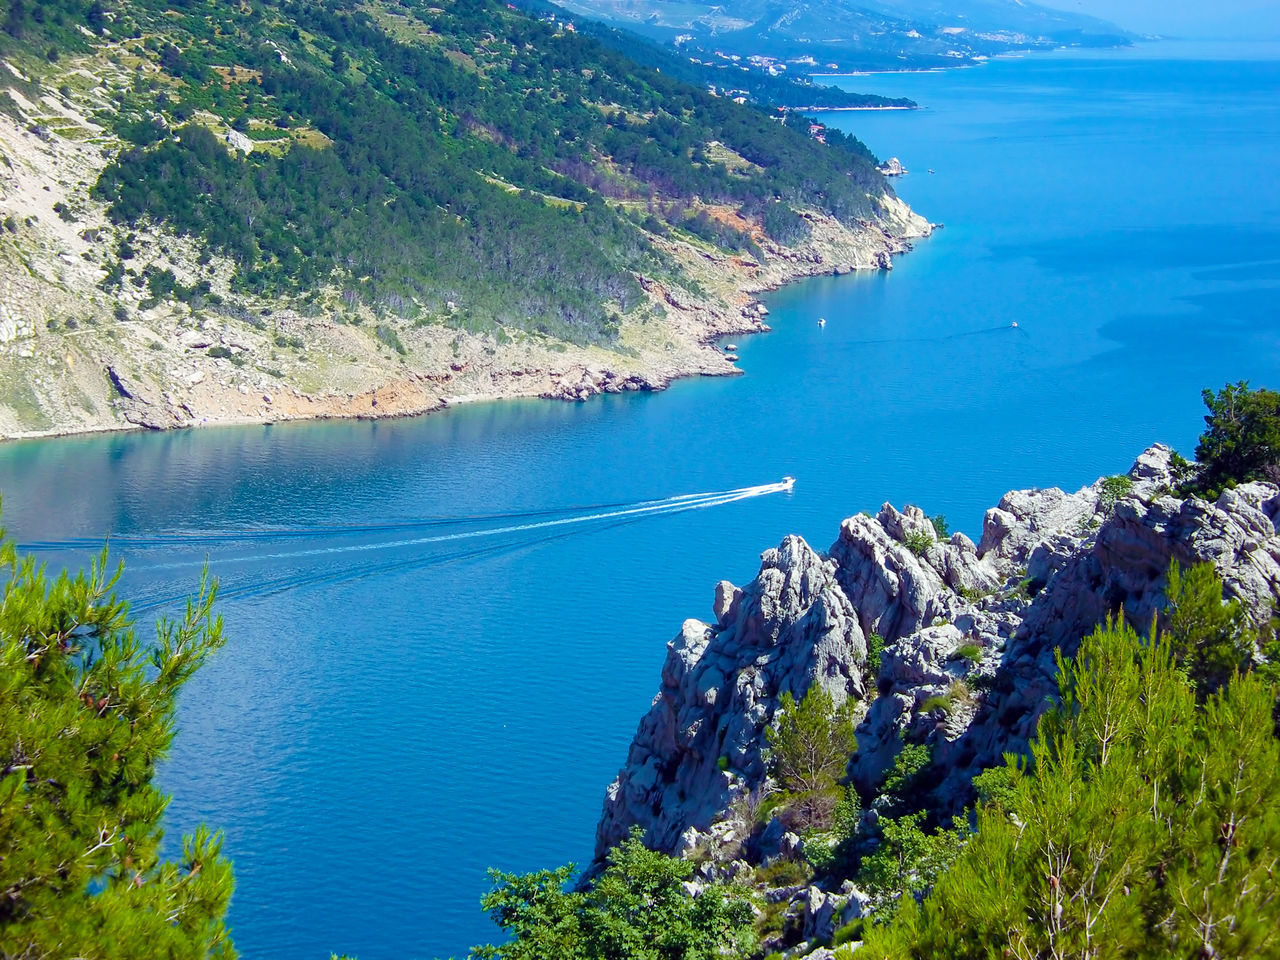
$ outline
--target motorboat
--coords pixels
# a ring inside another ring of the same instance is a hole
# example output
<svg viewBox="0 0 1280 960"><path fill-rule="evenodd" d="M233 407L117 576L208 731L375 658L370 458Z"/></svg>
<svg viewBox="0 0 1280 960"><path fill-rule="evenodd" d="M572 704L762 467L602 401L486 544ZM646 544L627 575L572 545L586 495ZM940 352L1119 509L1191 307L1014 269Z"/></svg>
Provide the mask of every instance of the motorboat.
<svg viewBox="0 0 1280 960"><path fill-rule="evenodd" d="M826 323L827 322L825 318L821 318L817 321L818 327L825 327Z"/></svg>
<svg viewBox="0 0 1280 960"><path fill-rule="evenodd" d="M790 476L784 476L781 481L782 486L788 491L793 489L795 482L795 478Z"/></svg>

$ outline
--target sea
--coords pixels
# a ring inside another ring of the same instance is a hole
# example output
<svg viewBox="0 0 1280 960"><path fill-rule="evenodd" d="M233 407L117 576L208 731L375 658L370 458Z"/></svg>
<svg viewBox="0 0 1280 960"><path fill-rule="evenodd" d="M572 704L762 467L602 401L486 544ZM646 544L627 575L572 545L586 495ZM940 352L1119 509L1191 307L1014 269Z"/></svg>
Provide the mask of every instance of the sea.
<svg viewBox="0 0 1280 960"><path fill-rule="evenodd" d="M1193 454L1202 423L1201 390L1240 380L1280 388L1280 47L1151 43L1120 51L1034 55L949 71L829 78L847 89L916 99L919 111L833 112L819 117L909 168L893 187L924 216L945 226L886 271L804 281L767 296L771 334L734 338L743 376L679 382L663 393L598 397L584 403L480 402L419 419L196 429L179 433L88 436L0 445L0 488L7 531L53 568L83 565L107 537L141 632L180 612L205 567L220 581L226 644L182 693L174 748L160 770L170 848L202 822L222 831L238 882L228 921L246 958L322 960L334 951L369 960L457 957L502 935L480 908L489 868L518 873L589 860L603 797L656 690L667 644L687 617L708 619L716 581L749 582L764 551L792 532L826 549L844 516L912 503L977 539L985 512L1007 489L1055 486L1073 490L1126 468L1153 441Z"/></svg>

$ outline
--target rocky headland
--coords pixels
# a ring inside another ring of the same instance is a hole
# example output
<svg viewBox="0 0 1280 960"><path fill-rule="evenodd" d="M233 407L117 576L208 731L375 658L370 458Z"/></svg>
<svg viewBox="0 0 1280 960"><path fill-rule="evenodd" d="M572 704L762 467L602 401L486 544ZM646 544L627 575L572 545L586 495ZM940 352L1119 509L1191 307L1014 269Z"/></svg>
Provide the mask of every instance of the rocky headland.
<svg viewBox="0 0 1280 960"><path fill-rule="evenodd" d="M1081 638L1110 615L1124 616L1144 633L1163 608L1168 566L1213 563L1229 597L1238 598L1263 623L1280 596L1280 487L1255 481L1224 492L1215 502L1177 495L1178 465L1167 446L1145 450L1124 478L1105 478L1072 494L1050 488L1009 492L986 515L978 544L960 532L942 540L922 510L884 505L875 518L864 513L845 519L831 548L821 553L794 535L763 554L759 576L743 588L723 581L714 588L713 621L687 620L668 647L660 688L630 747L625 766L608 789L596 838L598 856L639 825L649 845L697 860L706 879L738 878L760 887L765 903L786 903L787 927L771 946L794 955L827 955L813 945L868 909L868 896L848 883L833 891L805 883L773 888L761 868L802 855L803 841L778 818L759 815L772 786L765 740L785 692L798 698L818 683L839 703L854 700L860 721L848 778L862 796L863 820L876 817L886 771L906 744L927 744L932 760L923 805L942 823L974 801L973 776L1024 750L1057 692L1056 657L1073 653ZM877 670L868 666L873 635L882 646Z"/></svg>

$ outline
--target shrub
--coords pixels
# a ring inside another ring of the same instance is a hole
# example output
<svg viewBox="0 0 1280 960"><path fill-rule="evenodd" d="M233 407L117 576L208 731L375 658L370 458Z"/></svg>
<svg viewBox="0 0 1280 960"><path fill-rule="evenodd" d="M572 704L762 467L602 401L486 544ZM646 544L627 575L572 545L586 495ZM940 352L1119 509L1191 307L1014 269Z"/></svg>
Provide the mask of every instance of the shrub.
<svg viewBox="0 0 1280 960"><path fill-rule="evenodd" d="M938 540L946 540L950 535L948 523L944 514L938 514L930 517L930 521L935 531Z"/></svg>
<svg viewBox="0 0 1280 960"><path fill-rule="evenodd" d="M953 704L949 697L942 695L933 695L928 698L921 704L920 711L923 714L931 713L937 710L941 710L945 713L950 714L953 709Z"/></svg>
<svg viewBox="0 0 1280 960"><path fill-rule="evenodd" d="M905 535L903 543L911 552L918 556L923 556L935 542L935 538L924 530L912 530Z"/></svg>
<svg viewBox="0 0 1280 960"><path fill-rule="evenodd" d="M397 353L401 355L407 354L407 351L394 328L386 324L378 324L375 328L375 334L378 340L392 349Z"/></svg>
<svg viewBox="0 0 1280 960"><path fill-rule="evenodd" d="M217 359L230 359L232 356L232 352L228 347L220 345L215 345L207 349L207 356Z"/></svg>
<svg viewBox="0 0 1280 960"><path fill-rule="evenodd" d="M879 633L873 632L867 635L867 668L872 678L876 677L881 669L882 657L885 644L884 638Z"/></svg>
<svg viewBox="0 0 1280 960"><path fill-rule="evenodd" d="M954 654L956 658L969 660L974 663L980 662L983 655L983 649L979 644L973 643L966 643L957 648Z"/></svg>
<svg viewBox="0 0 1280 960"><path fill-rule="evenodd" d="M1133 480L1126 475L1121 474L1103 478L1099 498L1099 507L1105 515L1110 516L1114 509L1117 502L1130 494L1133 487Z"/></svg>
<svg viewBox="0 0 1280 960"><path fill-rule="evenodd" d="M882 792L892 805L900 806L912 796L920 787L925 774L932 762L932 756L929 747L923 744L905 744L900 751L882 786Z"/></svg>
<svg viewBox="0 0 1280 960"><path fill-rule="evenodd" d="M683 885L693 876L694 864L645 849L637 826L629 838L609 851L607 866L592 885L564 890L574 874L572 865L521 876L490 870L493 889L482 897L482 906L511 939L500 946L489 945L473 948L471 957L510 960L627 957L643 960L678 957L682 960L713 960L730 952L746 955L755 951L751 904L740 892L712 882L694 896Z"/></svg>
<svg viewBox="0 0 1280 960"><path fill-rule="evenodd" d="M923 831L924 811L896 818L885 817L880 819L881 842L876 851L864 859L859 874L859 879L879 904L888 905L900 900L908 893L920 898L928 893L959 855L964 845L966 833L963 825L929 834Z"/></svg>

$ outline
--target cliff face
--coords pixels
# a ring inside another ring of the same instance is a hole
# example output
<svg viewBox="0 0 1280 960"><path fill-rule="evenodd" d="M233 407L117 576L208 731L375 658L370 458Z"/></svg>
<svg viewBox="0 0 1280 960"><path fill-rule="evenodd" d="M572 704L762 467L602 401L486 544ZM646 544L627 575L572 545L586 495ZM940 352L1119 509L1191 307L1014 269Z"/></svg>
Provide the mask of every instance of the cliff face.
<svg viewBox="0 0 1280 960"><path fill-rule="evenodd" d="M940 815L956 812L972 800L971 778L1010 751L1022 751L1057 691L1055 653L1072 654L1080 639L1109 614L1120 611L1143 630L1163 605L1164 575L1172 559L1185 565L1212 561L1224 581L1227 595L1242 599L1262 618L1280 597L1280 489L1255 482L1224 493L1216 503L1174 497L1169 449L1156 445L1142 454L1128 473L1132 488L1117 500L1102 480L1071 495L1055 489L1010 492L986 516L978 545L959 533L942 542L920 509L884 506L876 518L860 515L844 520L837 540L824 556L794 536L763 555L760 575L743 589L723 581L715 590L714 625L689 619L669 646L661 688L632 743L626 765L608 789L597 837L598 856L638 823L651 844L667 852L732 850L718 859L732 859L753 827L744 814L768 777L761 753L782 692L800 696L816 681L836 697L868 701L848 773L864 796L874 796L885 770L906 742L930 744L940 778L927 801ZM778 824L768 826L755 854L767 856L789 845ZM867 672L867 638L875 632L886 642L878 674ZM923 708L938 697L948 698L950 710Z"/></svg>

